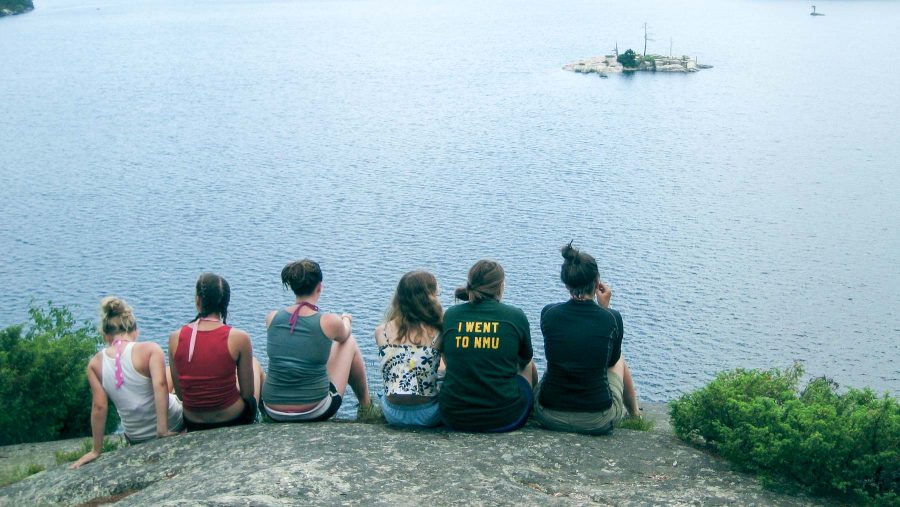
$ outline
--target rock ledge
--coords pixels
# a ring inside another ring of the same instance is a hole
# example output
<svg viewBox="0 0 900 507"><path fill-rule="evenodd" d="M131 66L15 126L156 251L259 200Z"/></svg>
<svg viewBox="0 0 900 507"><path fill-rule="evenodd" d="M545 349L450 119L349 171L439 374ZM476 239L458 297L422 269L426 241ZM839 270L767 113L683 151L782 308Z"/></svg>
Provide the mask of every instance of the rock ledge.
<svg viewBox="0 0 900 507"><path fill-rule="evenodd" d="M646 404L644 413L658 423L650 433L618 429L612 435L595 437L549 432L531 424L521 431L499 435L454 433L441 430L398 430L387 426L339 422L308 424L262 424L194 433L119 449L76 471L57 466L0 490L0 506L47 505L96 505L113 502L120 505L201 506L326 504L405 505L650 505L822 505L821 499L783 495L763 489L755 478L731 471L727 463L678 441L672 434L664 404Z"/></svg>

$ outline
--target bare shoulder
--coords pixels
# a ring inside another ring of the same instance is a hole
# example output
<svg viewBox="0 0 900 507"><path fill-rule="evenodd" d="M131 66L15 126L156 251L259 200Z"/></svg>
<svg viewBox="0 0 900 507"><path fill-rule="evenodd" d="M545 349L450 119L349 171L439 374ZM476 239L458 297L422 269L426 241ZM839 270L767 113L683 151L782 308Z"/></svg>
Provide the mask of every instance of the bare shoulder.
<svg viewBox="0 0 900 507"><path fill-rule="evenodd" d="M100 376L102 367L102 355L105 349L102 349L94 355L89 361L86 369L93 372L99 376Z"/></svg>
<svg viewBox="0 0 900 507"><path fill-rule="evenodd" d="M231 328L229 335L229 341L237 344L250 343L250 338L249 334L245 331L241 329L235 328Z"/></svg>
<svg viewBox="0 0 900 507"><path fill-rule="evenodd" d="M340 334L343 332L343 324L339 315L331 313L326 313L321 315L320 326L323 332L330 338Z"/></svg>
<svg viewBox="0 0 900 507"><path fill-rule="evenodd" d="M277 314L279 312L276 310L272 310L274 311L269 312L266 318L266 326L267 328L271 326L272 321Z"/></svg>
<svg viewBox="0 0 900 507"><path fill-rule="evenodd" d="M376 326L374 333L375 341L378 346L382 346L385 345L385 340L384 335L386 326L387 325L383 323Z"/></svg>
<svg viewBox="0 0 900 507"><path fill-rule="evenodd" d="M164 353L162 347L158 344L154 342L137 342L134 347L134 353L137 353L141 358L145 358L147 360L157 357L164 357Z"/></svg>

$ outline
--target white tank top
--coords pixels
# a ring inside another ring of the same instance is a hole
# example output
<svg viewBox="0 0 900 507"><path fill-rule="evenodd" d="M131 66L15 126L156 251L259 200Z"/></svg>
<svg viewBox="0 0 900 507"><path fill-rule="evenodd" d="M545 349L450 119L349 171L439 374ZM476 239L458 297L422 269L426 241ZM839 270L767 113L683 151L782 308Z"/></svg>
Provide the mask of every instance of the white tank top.
<svg viewBox="0 0 900 507"><path fill-rule="evenodd" d="M156 438L156 413L151 379L137 372L133 365L132 356L134 342L128 342L121 355L121 368L125 382L117 390L115 377L116 363L115 357L109 357L104 349L101 353L102 358L101 379L103 388L116 407L127 438L134 443ZM168 429L174 432L180 431L184 428L181 401L171 393L168 396Z"/></svg>

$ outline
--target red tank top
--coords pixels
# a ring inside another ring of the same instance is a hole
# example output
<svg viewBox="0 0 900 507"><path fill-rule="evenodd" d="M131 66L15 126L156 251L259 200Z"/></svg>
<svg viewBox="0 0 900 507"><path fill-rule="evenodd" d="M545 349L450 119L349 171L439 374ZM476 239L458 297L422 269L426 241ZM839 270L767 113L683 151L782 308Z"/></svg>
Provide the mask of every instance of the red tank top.
<svg viewBox="0 0 900 507"><path fill-rule="evenodd" d="M191 335L193 330L190 325L182 326L179 336L179 341L174 360L177 370L183 406L189 410L204 411L222 410L234 404L241 396L236 384L236 363L228 349L228 337L232 327L225 325L213 330L197 332L193 357L189 363L188 358Z"/></svg>

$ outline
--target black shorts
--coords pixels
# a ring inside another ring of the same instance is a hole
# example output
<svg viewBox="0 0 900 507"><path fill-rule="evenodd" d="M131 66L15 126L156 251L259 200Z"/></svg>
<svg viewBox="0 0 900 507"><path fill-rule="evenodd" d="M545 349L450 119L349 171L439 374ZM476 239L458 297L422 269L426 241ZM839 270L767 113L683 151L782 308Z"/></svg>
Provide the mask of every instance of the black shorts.
<svg viewBox="0 0 900 507"><path fill-rule="evenodd" d="M244 410L235 418L231 420L211 423L206 423L190 421L187 417L184 417L185 428L188 432L243 425L252 424L257 420L257 403L256 398L252 397L248 399L244 399Z"/></svg>

